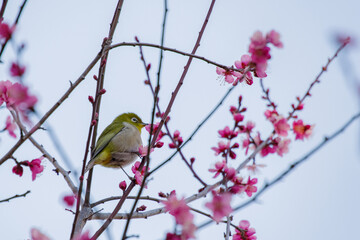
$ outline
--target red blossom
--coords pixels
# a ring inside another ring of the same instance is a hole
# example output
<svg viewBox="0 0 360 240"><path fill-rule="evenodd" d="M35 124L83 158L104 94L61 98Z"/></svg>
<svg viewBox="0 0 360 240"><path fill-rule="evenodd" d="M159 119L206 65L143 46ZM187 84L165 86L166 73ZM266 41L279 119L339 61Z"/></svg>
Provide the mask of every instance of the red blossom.
<svg viewBox="0 0 360 240"><path fill-rule="evenodd" d="M26 68L25 66L21 66L16 63L12 63L10 70L10 72L11 76L16 77L21 77L24 73Z"/></svg>
<svg viewBox="0 0 360 240"><path fill-rule="evenodd" d="M230 204L232 196L230 193L217 194L215 191L212 191L213 197L212 201L205 204L206 207L210 209L213 213L213 218L217 223L224 217L229 215L233 210Z"/></svg>
<svg viewBox="0 0 360 240"><path fill-rule="evenodd" d="M6 23L2 22L0 22L0 38L1 42L4 42L10 39L15 29L15 26L11 27Z"/></svg>
<svg viewBox="0 0 360 240"><path fill-rule="evenodd" d="M65 202L67 206L72 207L74 204L75 202L75 198L76 199L74 195L68 195L63 197L63 201Z"/></svg>
<svg viewBox="0 0 360 240"><path fill-rule="evenodd" d="M256 178L251 179L249 176L248 181L246 184L245 190L244 190L249 197L251 197L253 193L255 193L257 191L257 187L253 185L255 185L257 183L258 179Z"/></svg>
<svg viewBox="0 0 360 240"><path fill-rule="evenodd" d="M241 74L241 76L236 79L236 80L241 82L245 80L248 85L252 85L253 83L253 78L251 73L249 70L246 74L244 78L243 75L245 72L245 68L249 66L251 63L251 58L249 55L245 54L246 55L242 55L241 60L242 61L235 61L235 67L240 70ZM236 85L235 83L234 85Z"/></svg>
<svg viewBox="0 0 360 240"><path fill-rule="evenodd" d="M18 164L14 166L12 170L13 173L20 176L20 178L23 174L23 167L19 164Z"/></svg>
<svg viewBox="0 0 360 240"><path fill-rule="evenodd" d="M304 125L302 120L298 120L293 122L293 130L296 136L296 140L298 139L303 140L304 138L308 138L312 133L312 132L314 125Z"/></svg>
<svg viewBox="0 0 360 240"><path fill-rule="evenodd" d="M123 182L120 182L119 187L122 191L125 191L127 186L126 182L125 181L121 181Z"/></svg>

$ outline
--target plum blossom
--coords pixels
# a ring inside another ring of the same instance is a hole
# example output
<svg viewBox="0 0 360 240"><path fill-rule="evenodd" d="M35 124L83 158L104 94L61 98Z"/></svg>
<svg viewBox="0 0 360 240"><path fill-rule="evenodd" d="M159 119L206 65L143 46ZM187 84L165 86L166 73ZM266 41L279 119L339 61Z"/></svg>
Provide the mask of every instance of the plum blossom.
<svg viewBox="0 0 360 240"><path fill-rule="evenodd" d="M132 171L135 175L136 184L140 185L142 184L145 172L145 165L142 169L141 172L139 171L140 161L137 161L132 167ZM148 172L150 169L151 168L148 168ZM146 188L147 188L146 184L145 187Z"/></svg>
<svg viewBox="0 0 360 240"><path fill-rule="evenodd" d="M220 173L224 173L226 168L227 168L227 165L225 160L221 161L223 162L216 162L215 164L215 168L213 169L209 169L209 172L215 172L215 174L213 178L216 178Z"/></svg>
<svg viewBox="0 0 360 240"><path fill-rule="evenodd" d="M224 216L228 216L233 210L230 205L231 200L232 196L230 193L226 193L218 194L214 191L212 191L213 198L211 202L206 203L205 206L210 209L213 213L213 219L218 223Z"/></svg>
<svg viewBox="0 0 360 240"><path fill-rule="evenodd" d="M140 156L145 157L143 156L147 156L148 152L148 146L146 146L140 145L138 151L139 149L139 152ZM154 151L154 148L151 148L150 151L150 153Z"/></svg>
<svg viewBox="0 0 360 240"><path fill-rule="evenodd" d="M239 72L231 70L226 70L222 68L218 67L216 69L216 73L221 76L224 76L226 82L230 83L230 84L234 82L236 78L240 78L241 76L241 74Z"/></svg>
<svg viewBox="0 0 360 240"><path fill-rule="evenodd" d="M153 124L153 130L152 134L154 135L157 130L158 130L160 122ZM164 135L167 135L162 131L160 130L159 134L156 140L157 143ZM145 126L145 128L150 134L151 128L151 124L149 124Z"/></svg>
<svg viewBox="0 0 360 240"><path fill-rule="evenodd" d="M276 153L280 156L281 156L282 158L283 154L288 153L289 149L289 147L288 147L291 141L290 139L281 139L280 137L276 137L274 141L276 142Z"/></svg>
<svg viewBox="0 0 360 240"><path fill-rule="evenodd" d="M279 117L274 123L274 128L276 133L280 136L286 137L288 134L289 129L290 131L290 126L287 122L287 119L281 116L279 116Z"/></svg>
<svg viewBox="0 0 360 240"><path fill-rule="evenodd" d="M239 231L238 229L235 229L235 233L233 236L233 240L255 240L258 238L254 235L256 232L254 228L250 228L249 229L250 225L249 221L245 220L241 220L239 224L239 228L243 231Z"/></svg>
<svg viewBox="0 0 360 240"><path fill-rule="evenodd" d="M246 184L245 190L244 190L249 197L251 197L253 193L255 193L257 191L257 187L253 185L255 185L257 183L258 179L256 178L251 179L249 175L248 182Z"/></svg>
<svg viewBox="0 0 360 240"><path fill-rule="evenodd" d="M42 157L35 159L30 162L29 161L29 166L32 173L32 180L33 182L36 178L37 174L41 173L44 169L44 166L41 165L41 161L45 158L44 157L43 155Z"/></svg>
<svg viewBox="0 0 360 240"><path fill-rule="evenodd" d="M21 66L16 63L12 63L10 70L10 72L11 76L16 77L21 77L24 73L26 68L24 67L26 66Z"/></svg>
<svg viewBox="0 0 360 240"><path fill-rule="evenodd" d="M186 239L193 238L196 228L193 222L193 214L190 213L190 209L187 205L184 199L185 198L178 199L174 190L170 195L166 201L161 201L165 205L165 209L170 212L169 213L175 217L175 219L176 223L182 225L182 228L181 239ZM171 239L178 239L176 238L168 238Z"/></svg>
<svg viewBox="0 0 360 240"><path fill-rule="evenodd" d="M312 134L312 130L314 126L315 125L304 125L302 120L298 120L293 122L293 130L296 136L296 141L297 139L304 140L302 139L307 138Z"/></svg>
<svg viewBox="0 0 360 240"><path fill-rule="evenodd" d="M253 79L252 75L250 71L248 71L245 73L245 68L249 66L250 66L251 62L251 58L249 55L245 54L246 55L242 55L241 60L242 61L235 61L235 67L240 70L241 74L241 76L238 78L236 80L241 82L245 79L245 80L248 85L252 85L253 83ZM246 75L244 76L243 76L244 74Z"/></svg>
<svg viewBox="0 0 360 240"><path fill-rule="evenodd" d="M11 137L16 138L16 134L14 132L15 128L16 130L17 125L16 125L14 120L9 116L8 116L6 120L5 127L5 128L8 132Z"/></svg>
<svg viewBox="0 0 360 240"><path fill-rule="evenodd" d="M218 132L222 138L232 139L236 137L238 134L238 132L231 130L227 125L223 130L219 130Z"/></svg>
<svg viewBox="0 0 360 240"><path fill-rule="evenodd" d="M0 42L4 42L10 39L15 29L15 26L11 27L6 23L5 23L0 20Z"/></svg>
<svg viewBox="0 0 360 240"><path fill-rule="evenodd" d="M183 140L181 136L180 137L180 132L177 130L176 130L173 135L173 138L174 142L170 143L169 146L171 148L176 148L180 146L183 142Z"/></svg>
<svg viewBox="0 0 360 240"><path fill-rule="evenodd" d="M33 228L30 230L31 234L31 240L49 240L51 239L37 229L35 228Z"/></svg>
<svg viewBox="0 0 360 240"><path fill-rule="evenodd" d="M18 164L14 166L12 170L13 173L20 176L20 178L23 174L23 167L19 164Z"/></svg>
<svg viewBox="0 0 360 240"><path fill-rule="evenodd" d="M70 194L71 195L67 195L63 197L63 200L67 206L72 207L74 205L75 201L75 199L76 199L74 195Z"/></svg>

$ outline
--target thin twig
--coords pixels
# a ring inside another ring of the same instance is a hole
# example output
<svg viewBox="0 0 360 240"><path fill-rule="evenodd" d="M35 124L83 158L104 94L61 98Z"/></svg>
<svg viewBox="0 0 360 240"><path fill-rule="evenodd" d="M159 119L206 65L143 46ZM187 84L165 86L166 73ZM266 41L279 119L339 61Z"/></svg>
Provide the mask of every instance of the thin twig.
<svg viewBox="0 0 360 240"><path fill-rule="evenodd" d="M330 58L328 60L326 65L322 67L322 69L316 77L315 79L310 85L308 89L302 98L297 98L298 102L297 106L293 105L292 106L293 110L289 114L288 119L292 118L297 110L302 109L301 105L302 105L305 99L309 96L311 96L311 94L310 92L313 87L316 83L320 83L320 78L325 71L327 71L328 68L331 62L337 57L339 53L350 41L344 41L342 45L338 48L334 55Z"/></svg>
<svg viewBox="0 0 360 240"><path fill-rule="evenodd" d="M122 196L115 196L113 197L109 197L98 201L91 204L90 207L92 208L98 205L103 204L106 202L116 200L118 200L122 198ZM141 196L137 199L143 200L156 201L154 202L160 203L161 201L160 199L148 196ZM128 196L127 199L134 199L134 200L138 197L136 196Z"/></svg>
<svg viewBox="0 0 360 240"><path fill-rule="evenodd" d="M288 167L288 169L283 172L271 181L265 184L254 196L254 197L242 204L234 208L234 211L237 211L256 201L263 193L271 187L273 186L294 170L298 166L303 163L307 160L315 153L323 147L329 142L335 138L340 134L346 130L356 119L360 118L360 112L359 112L348 120L344 125L333 134L328 137L324 137L324 140L303 156L303 157L296 161ZM213 222L211 221L207 221L196 228L198 229L202 228L206 226L211 223Z"/></svg>
<svg viewBox="0 0 360 240"><path fill-rule="evenodd" d="M8 0L3 0L0 12L0 21L4 20L3 19L3 17L7 4Z"/></svg>
<svg viewBox="0 0 360 240"><path fill-rule="evenodd" d="M119 47L124 46L133 46L131 47L142 46L156 48L162 49L162 50L176 53L182 55L190 57L191 59L193 58L201 60L218 67L228 70L236 71L239 72L244 71L244 69L240 69L223 65L215 62L202 56L197 55L194 53L189 53L172 48L166 47L159 45L150 43L132 42L121 42L123 43L119 43L109 46L109 50Z"/></svg>
<svg viewBox="0 0 360 240"><path fill-rule="evenodd" d="M17 194L13 196L6 199L0 200L0 203L4 202L8 202L13 199L21 197L26 197L26 195L30 193L30 190L26 191L25 193L18 195L20 194Z"/></svg>

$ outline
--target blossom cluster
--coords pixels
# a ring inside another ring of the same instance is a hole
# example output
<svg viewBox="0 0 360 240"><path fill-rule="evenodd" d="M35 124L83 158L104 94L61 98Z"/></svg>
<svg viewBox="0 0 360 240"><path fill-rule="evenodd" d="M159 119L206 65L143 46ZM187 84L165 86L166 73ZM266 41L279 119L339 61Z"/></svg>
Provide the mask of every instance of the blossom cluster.
<svg viewBox="0 0 360 240"><path fill-rule="evenodd" d="M194 238L194 233L196 229L196 227L193 222L193 217L194 217L192 213L190 213L190 209L188 205L186 203L184 199L185 198L178 199L175 191L172 191L168 197L166 201L161 202L165 205L165 209L170 212L169 213L175 217L176 224L178 224L182 226L182 230L181 234L173 233L167 233L166 240L175 240L179 239L184 240L192 238Z"/></svg>
<svg viewBox="0 0 360 240"><path fill-rule="evenodd" d="M31 172L32 172L32 180L33 182L36 178L36 176L44 170L44 166L40 164L42 163L41 162L44 158L44 156L39 157L41 158L33 159L32 161L24 160L26 161L17 162L17 164L13 167L12 172L15 174L20 176L20 178L23 174L23 166L29 167Z"/></svg>
<svg viewBox="0 0 360 240"><path fill-rule="evenodd" d="M233 236L233 240L255 240L258 238L254 235L256 232L254 228L250 228L250 224L249 221L245 220L241 220L239 224L239 229L237 228L235 229L235 233Z"/></svg>
<svg viewBox="0 0 360 240"><path fill-rule="evenodd" d="M271 44L278 48L282 48L284 46L280 40L280 35L277 31L272 30L264 36L260 31L256 31L251 38L251 42L248 50L249 54L245 54L241 56L241 60L235 61L234 65L236 69L231 68L225 69L218 67L216 69L217 74L224 77L225 81L231 84L236 85L240 82L245 81L249 85L253 85L253 76L260 78L264 78L267 76L266 72L268 61L271 57L269 44Z"/></svg>
<svg viewBox="0 0 360 240"><path fill-rule="evenodd" d="M145 172L145 165L140 172L140 169L139 171L140 161L136 161L134 165L133 165L131 169L132 171L135 175L136 184L141 185L143 181ZM148 168L148 172L150 169L151 168ZM146 189L146 184L145 187ZM121 186L120 187L121 189ZM126 186L125 187L126 189Z"/></svg>

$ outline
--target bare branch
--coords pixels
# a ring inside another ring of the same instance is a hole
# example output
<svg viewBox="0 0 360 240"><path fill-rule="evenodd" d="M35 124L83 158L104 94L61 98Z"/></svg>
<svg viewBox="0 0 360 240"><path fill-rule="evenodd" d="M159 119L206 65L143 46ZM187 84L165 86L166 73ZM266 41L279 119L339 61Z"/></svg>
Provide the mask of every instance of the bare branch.
<svg viewBox="0 0 360 240"><path fill-rule="evenodd" d="M20 194L17 194L13 196L6 199L0 200L0 203L4 202L8 202L13 199L21 197L26 197L26 195L30 193L30 190L26 191L25 193L18 195Z"/></svg>

